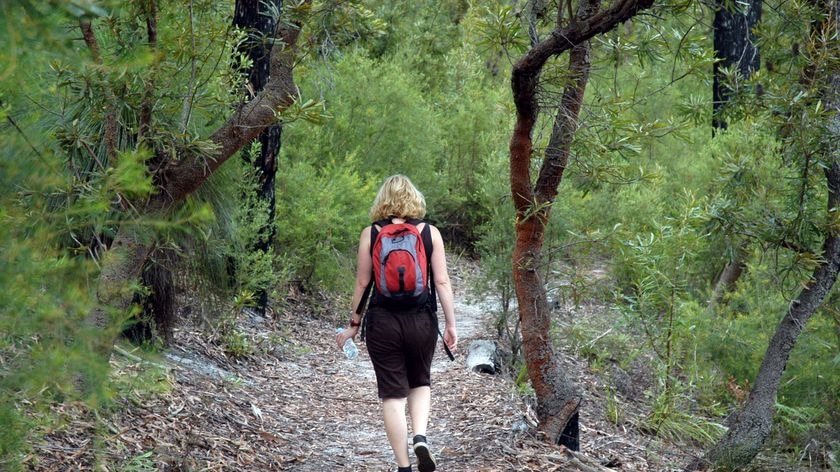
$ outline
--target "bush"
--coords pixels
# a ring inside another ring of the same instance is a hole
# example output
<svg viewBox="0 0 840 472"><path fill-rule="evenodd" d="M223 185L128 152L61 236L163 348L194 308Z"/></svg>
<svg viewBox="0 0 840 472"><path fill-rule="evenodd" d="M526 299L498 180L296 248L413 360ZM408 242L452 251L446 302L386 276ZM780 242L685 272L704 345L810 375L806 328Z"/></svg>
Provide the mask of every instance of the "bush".
<svg viewBox="0 0 840 472"><path fill-rule="evenodd" d="M278 175L277 223L278 231L275 247L283 266L288 268L291 278L307 289L319 288L348 291L352 289L355 278L355 253L359 240L359 233L369 222L367 214L377 188L373 181L367 180L354 170L352 165L340 165L334 162L324 163L318 168L306 162L292 163Z"/></svg>

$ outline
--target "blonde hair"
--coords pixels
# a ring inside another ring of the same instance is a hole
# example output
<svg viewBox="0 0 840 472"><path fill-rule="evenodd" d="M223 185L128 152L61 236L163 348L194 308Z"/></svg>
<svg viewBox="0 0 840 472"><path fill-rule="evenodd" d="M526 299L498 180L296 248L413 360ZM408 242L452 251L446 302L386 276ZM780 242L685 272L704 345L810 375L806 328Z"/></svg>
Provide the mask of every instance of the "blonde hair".
<svg viewBox="0 0 840 472"><path fill-rule="evenodd" d="M398 174L388 177L381 186L370 210L370 217L373 222L392 217L407 219L412 218L422 219L426 214L426 205L424 196L412 183L406 176Z"/></svg>

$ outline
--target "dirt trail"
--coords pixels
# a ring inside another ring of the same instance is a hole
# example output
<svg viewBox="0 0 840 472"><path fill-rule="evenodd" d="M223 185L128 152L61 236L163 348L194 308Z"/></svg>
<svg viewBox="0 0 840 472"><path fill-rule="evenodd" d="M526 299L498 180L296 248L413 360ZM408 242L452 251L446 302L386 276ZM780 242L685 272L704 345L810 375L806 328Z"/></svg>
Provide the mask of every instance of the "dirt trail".
<svg viewBox="0 0 840 472"><path fill-rule="evenodd" d="M511 424L519 418L512 407L504 414L499 399L514 406L517 401L504 380L498 377L469 372L464 365L470 341L488 336L491 313L490 308L469 301L465 291L468 274L455 272L452 276L456 291L455 299L459 344L454 363L447 358L439 342L432 368L432 414L427 435L438 457L441 470L499 470L498 457L485 449L495 438L486 436L487 430L492 428L494 435L512 433ZM344 359L333 345L319 346L319 356L332 361L312 367L324 384L321 396L326 412L312 409L311 398L303 398L298 410L305 413L300 419L306 424L320 423L324 447L316 449L293 470L306 471L343 470L393 471L393 456L383 429L373 370L366 349L360 344L360 356L354 360ZM443 329L442 313L440 322Z"/></svg>
<svg viewBox="0 0 840 472"><path fill-rule="evenodd" d="M171 367L150 381L147 366L128 356L113 356L114 377L124 384L116 410L96 418L74 405L56 405L51 413L68 418L67 423L51 430L24 463L29 470L93 470L98 462L99 470L246 471L287 470L307 472L342 471L391 471L395 465L384 433L373 371L363 344L358 359L348 361L334 344L335 322L324 316L299 315L290 308L272 318L244 317L237 328L254 349L251 355L233 359L208 337L206 328L183 326L177 331L174 344L162 359ZM469 372L464 365L470 341L481 338L492 339L492 303L475 301L467 290L477 270L464 262L451 269L460 342L455 362L450 362L439 346L432 367L432 414L427 434L442 471L483 471L606 470L598 462L626 471L676 471L686 460L671 449L660 449L652 438L643 436L626 424L605 423L603 383L581 363L566 359L566 367L588 394L581 413L584 452L592 458L572 457L565 449L537 440L525 427L532 414L508 377ZM149 394L149 386L131 383L167 383L166 393ZM589 469L574 464L576 460L588 462ZM346 312L346 307L335 307L337 313Z"/></svg>

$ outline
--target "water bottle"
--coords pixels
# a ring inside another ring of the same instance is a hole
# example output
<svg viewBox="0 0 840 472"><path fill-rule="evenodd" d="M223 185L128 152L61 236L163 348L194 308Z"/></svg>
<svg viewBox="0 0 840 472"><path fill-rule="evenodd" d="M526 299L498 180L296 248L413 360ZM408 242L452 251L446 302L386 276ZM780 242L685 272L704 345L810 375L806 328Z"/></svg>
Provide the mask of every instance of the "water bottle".
<svg viewBox="0 0 840 472"><path fill-rule="evenodd" d="M343 351L347 359L351 360L356 358L359 352L357 347L353 341L353 338L348 338L345 342L343 346ZM338 333L342 332L345 329L340 327L335 331Z"/></svg>

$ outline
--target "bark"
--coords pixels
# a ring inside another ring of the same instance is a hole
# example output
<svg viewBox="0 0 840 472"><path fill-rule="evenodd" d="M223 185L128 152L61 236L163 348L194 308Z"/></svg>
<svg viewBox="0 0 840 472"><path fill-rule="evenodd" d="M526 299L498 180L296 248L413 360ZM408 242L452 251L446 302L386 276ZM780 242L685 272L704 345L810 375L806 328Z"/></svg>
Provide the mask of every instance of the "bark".
<svg viewBox="0 0 840 472"><path fill-rule="evenodd" d="M299 25L286 25L278 30L277 37L285 43L283 48L277 47L271 56L270 63L271 78L263 90L250 101L239 107L233 114L210 138L217 146L217 153L211 160L190 155L164 166L158 192L140 211L145 214L162 214L196 190L228 159L242 147L252 141L266 128L276 122L276 113L291 104L298 95L292 74L294 55L294 46L298 37ZM137 282L144 264L152 248L152 242L141 237L134 225L125 222L118 230L114 242L103 257L97 292L99 306L90 313L86 321L88 326L100 332L94 339L92 348L104 359L108 359L119 325L114 322L127 313L133 298L132 285ZM83 382L80 388L87 389Z"/></svg>
<svg viewBox="0 0 840 472"><path fill-rule="evenodd" d="M790 305L770 341L758 373L747 401L729 420L729 430L725 436L701 458L697 459L688 465L687 471L714 469L731 469L745 466L756 456L771 432L778 388L791 352L807 322L823 303L836 281L840 267L840 230L835 226L827 226L822 251L822 261L815 269L809 282ZM824 90L826 108L834 113L828 128L829 142L824 171L828 191L827 210L830 216L840 209L840 148L836 141L836 136L840 135L840 74L829 78ZM840 1L836 0L831 4L832 10L827 22L836 26L840 20Z"/></svg>
<svg viewBox="0 0 840 472"><path fill-rule="evenodd" d="M544 14L547 8L543 0L528 0L524 6L523 11L526 22L531 47L535 46L540 42L537 27L538 19Z"/></svg>
<svg viewBox="0 0 840 472"><path fill-rule="evenodd" d="M713 65L713 129L724 129L728 126L726 122L720 115L720 111L729 101L732 91L724 84L722 68L737 68L743 79L748 79L754 71L758 69L760 65L759 50L753 30L761 18L762 0L748 0L744 2L733 2L726 0L716 0L716 10L713 24L715 57L719 60Z"/></svg>
<svg viewBox="0 0 840 472"><path fill-rule="evenodd" d="M729 421L730 429L721 441L708 451L704 458L692 462L686 470L691 471L709 468L733 468L745 466L757 455L771 431L778 387L790 354L804 326L819 307L835 283L840 265L840 237L835 231L826 238L823 247L824 260L814 272L810 283L791 304L770 342L747 402ZM825 171L830 193L829 209L840 208L840 160L836 156L833 164Z"/></svg>
<svg viewBox="0 0 840 472"><path fill-rule="evenodd" d="M91 337L94 352L107 359L112 348L114 339L132 304L135 286L151 250L151 243L145 240L135 227L125 224L120 229L108 250L104 254L101 260L101 269L97 290L98 306L87 316L86 325L103 333Z"/></svg>
<svg viewBox="0 0 840 472"><path fill-rule="evenodd" d="M733 91L724 84L723 68L737 68L743 80L748 79L760 66L760 57L755 35L753 31L761 19L762 0L750 0L732 3L727 0L716 0L716 10L713 24L715 57L719 60L713 64L713 108L712 125L714 130L727 128L727 124L722 115L722 110L729 101ZM720 302L726 294L734 289L746 265L743 259L747 253L740 247L736 252L734 258L728 262L716 283L707 308L712 311Z"/></svg>
<svg viewBox="0 0 840 472"><path fill-rule="evenodd" d="M103 124L103 139L105 151L109 166L116 166L116 156L118 144L118 127L119 121L117 101L113 91L109 88L105 91L108 103L108 109ZM86 44L91 53L92 58L95 64L102 66L101 50L90 20L84 19L80 19L79 24Z"/></svg>
<svg viewBox="0 0 840 472"><path fill-rule="evenodd" d="M511 191L517 213L516 240L512 258L514 283L522 328L523 350L531 382L537 396L539 427L551 442L560 443L574 450L579 448L577 413L582 397L578 388L568 377L553 351L550 336L550 312L540 271L543 241L550 208L568 161L569 152L575 132L589 72L589 39L595 35L608 31L632 17L640 10L651 6L652 0L624 0L599 13L597 0L582 1L575 18L565 27L558 26L547 38L534 46L513 66L511 83L517 115L510 146ZM537 87L540 73L547 59L571 49L569 65L570 83L565 89L554 123L548 147L535 186L531 184L530 163L533 146L532 133L538 116Z"/></svg>
<svg viewBox="0 0 840 472"><path fill-rule="evenodd" d="M255 208L249 209L248 214L252 219L266 221L258 231L257 239L252 251L267 253L271 247L275 236L275 227L274 223L276 206L275 187L277 160L281 142L281 126L276 124L263 131L258 138L261 145L259 155L253 156L244 151L243 156L255 168L259 186L257 190L257 208L265 208L267 215L255 215ZM269 4L263 0L237 0L236 4L233 25L250 31L250 39L243 43L241 51L251 59L253 65L247 73L250 90L258 92L264 89L270 75L270 64L271 44L260 40L264 36L271 36L277 27L276 19L266 11ZM267 288L259 288L256 292L256 308L261 314L265 313L268 301ZM282 0L272 0L272 4L278 11L282 6Z"/></svg>
<svg viewBox="0 0 840 472"><path fill-rule="evenodd" d="M141 306L142 312L121 332L123 336L136 343L148 343L157 340L165 346L169 345L172 339L175 319L175 284L172 272L169 268L174 262L174 251L170 249L156 249L148 259L141 272L141 283L150 292L146 294L136 293L131 304Z"/></svg>
<svg viewBox="0 0 840 472"><path fill-rule="evenodd" d="M257 94L253 99L239 107L227 121L209 137L217 147L216 155L209 159L193 156L187 156L183 159L173 163L162 172L162 190L152 203L159 207L165 207L182 200L201 186L219 167L244 146L256 139L265 128L277 122L277 113L292 104L299 95L293 80L294 48L299 32L298 25L283 25L278 31L277 36L284 44L275 46L269 63L270 79L263 90Z"/></svg>
<svg viewBox="0 0 840 472"><path fill-rule="evenodd" d="M140 142L150 134L153 108L155 85L154 79L158 61L157 56L153 60L152 71L145 85L143 97L139 113L139 120L137 141ZM144 4L146 19L148 45L153 54L156 54L157 46L157 6L155 0L151 0Z"/></svg>
<svg viewBox="0 0 840 472"><path fill-rule="evenodd" d="M713 312L723 299L725 294L734 290L738 280L743 273L746 265L743 261L745 257L743 249L739 249L734 255L724 268L719 277L716 283L709 301L707 309Z"/></svg>

